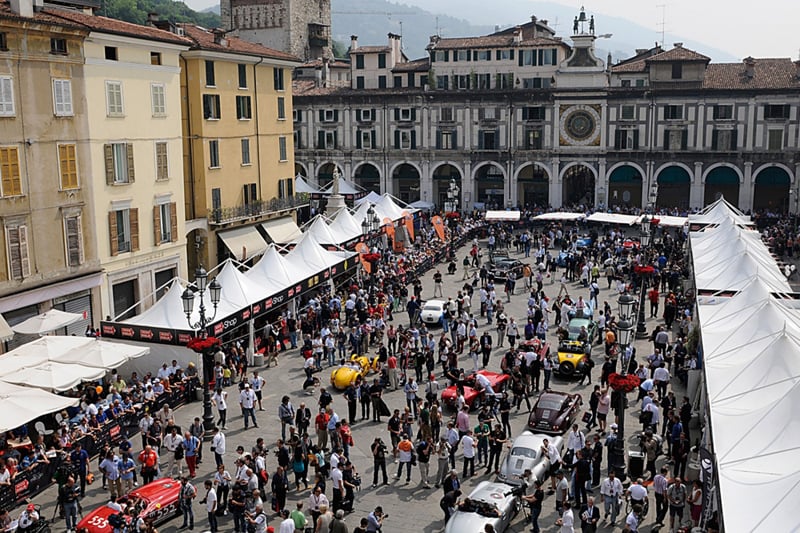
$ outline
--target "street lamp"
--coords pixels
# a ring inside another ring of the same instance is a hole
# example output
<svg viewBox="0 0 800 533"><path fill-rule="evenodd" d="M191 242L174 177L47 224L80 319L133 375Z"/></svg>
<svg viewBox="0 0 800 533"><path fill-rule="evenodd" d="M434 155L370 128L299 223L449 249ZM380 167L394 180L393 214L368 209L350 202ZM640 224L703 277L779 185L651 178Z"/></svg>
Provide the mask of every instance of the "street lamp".
<svg viewBox="0 0 800 533"><path fill-rule="evenodd" d="M620 374L626 377L630 360L629 347L633 340L634 327L631 321L636 303L636 299L626 292L620 295L618 299L619 314L621 318L617 325L617 339L620 346ZM619 390L618 404L616 409L619 414L617 436L611 451L609 462L610 467L614 469L617 476L622 482L625 478L625 414L626 392Z"/></svg>
<svg viewBox="0 0 800 533"><path fill-rule="evenodd" d="M647 337L647 333L645 321L645 294L647 281L649 280L649 275L642 271L640 275L640 296L638 314L638 321L636 331L636 338L643 339ZM640 248L640 254L643 259L642 264L643 268L647 266L647 249L650 243L651 234L650 231L652 221L651 217L645 214L641 221Z"/></svg>
<svg viewBox="0 0 800 533"><path fill-rule="evenodd" d="M205 336L207 326L214 320L221 297L222 288L219 282L215 279L208 285L208 272L200 265L195 271L195 278L194 285L196 292L189 287L185 289L181 297L183 306L183 310L190 328L198 331L198 336ZM209 436L214 426L209 387L212 379L213 365L213 352L208 348L202 352L204 381L203 389L203 426ZM199 316L197 322L193 323L191 318L196 293L200 295ZM206 309L204 295L206 291L210 292L210 297L214 313L210 316L206 316Z"/></svg>

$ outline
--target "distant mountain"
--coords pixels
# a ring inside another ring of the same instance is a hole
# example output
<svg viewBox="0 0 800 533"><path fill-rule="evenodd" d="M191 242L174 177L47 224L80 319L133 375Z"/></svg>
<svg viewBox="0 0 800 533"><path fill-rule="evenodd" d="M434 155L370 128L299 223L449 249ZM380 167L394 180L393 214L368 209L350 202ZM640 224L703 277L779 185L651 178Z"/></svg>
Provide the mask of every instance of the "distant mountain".
<svg viewBox="0 0 800 533"><path fill-rule="evenodd" d="M210 13L218 15L220 15L220 5L218 4L207 8L200 11L200 13Z"/></svg>
<svg viewBox="0 0 800 533"><path fill-rule="evenodd" d="M158 13L161 19L173 22L190 22L208 28L219 27L220 19L218 14L207 12L198 13L182 2L171 0L104 0L99 13L104 16L138 24L144 24L147 19L147 14L151 12Z"/></svg>

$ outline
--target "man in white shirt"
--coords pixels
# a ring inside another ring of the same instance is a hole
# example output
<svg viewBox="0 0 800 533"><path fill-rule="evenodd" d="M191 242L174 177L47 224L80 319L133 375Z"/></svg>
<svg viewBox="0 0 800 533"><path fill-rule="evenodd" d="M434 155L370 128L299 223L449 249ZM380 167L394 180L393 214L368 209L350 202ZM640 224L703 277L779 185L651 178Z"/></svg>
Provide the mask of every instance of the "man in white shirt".
<svg viewBox="0 0 800 533"><path fill-rule="evenodd" d="M484 390L485 393L484 396L485 397L493 396L495 393L492 387L489 379L483 374L477 373L475 376L476 383L480 385L480 389Z"/></svg>
<svg viewBox="0 0 800 533"><path fill-rule="evenodd" d="M295 525L294 521L290 516L290 511L287 509L283 509L281 512L281 516L283 520L281 521L279 529L279 533L295 533Z"/></svg>
<svg viewBox="0 0 800 533"><path fill-rule="evenodd" d="M207 492L205 498L200 503L206 505L207 516L208 518L210 533L217 533L218 529L216 513L218 502L216 491L211 480L205 480L204 485Z"/></svg>
<svg viewBox="0 0 800 533"><path fill-rule="evenodd" d="M170 433L165 436L163 440L163 445L167 450L168 465L167 468L166 475L170 476L177 465L177 475L182 476L182 471L183 453L180 453L180 457L176 457L176 452L180 449L182 452L183 437L177 433L177 428L173 427Z"/></svg>
<svg viewBox="0 0 800 533"><path fill-rule="evenodd" d="M215 463L217 467L223 464L223 459L226 449L226 438L220 429L221 428L215 426L213 430L213 435L211 443L211 449L215 456Z"/></svg>
<svg viewBox="0 0 800 533"><path fill-rule="evenodd" d="M561 457L557 448L547 439L543 439L541 449L542 453L547 455L550 463L551 492L554 492L556 487L556 472L558 472L561 466Z"/></svg>
<svg viewBox="0 0 800 533"><path fill-rule="evenodd" d="M556 525L560 526L560 533L574 533L574 517L569 500L563 503L563 513L561 517L556 521Z"/></svg>
<svg viewBox="0 0 800 533"><path fill-rule="evenodd" d="M601 500L604 504L604 518L609 520L609 524L612 525L615 523L619 510L619 499L623 492L623 486L619 479L616 478L615 471L611 469L607 478L603 480L600 486Z"/></svg>
<svg viewBox="0 0 800 533"><path fill-rule="evenodd" d="M585 436L579 429L578 424L573 424L572 429L568 434L567 445L567 449L571 454L573 458L577 451L583 449L586 441Z"/></svg>
<svg viewBox="0 0 800 533"><path fill-rule="evenodd" d="M259 376L258 371L254 371L253 376L250 381L252 389L255 394L257 400L258 406L259 411L263 411L262 402L262 389L265 384L265 381L263 377Z"/></svg>
<svg viewBox="0 0 800 533"><path fill-rule="evenodd" d="M163 380L167 380L168 382L171 373L166 362L164 363L163 363L161 368L158 370L157 374L157 378Z"/></svg>
<svg viewBox="0 0 800 533"><path fill-rule="evenodd" d="M215 404L218 410L219 417L218 426L223 429L227 429L226 425L227 411L227 399L228 393L218 386L211 399Z"/></svg>
<svg viewBox="0 0 800 533"><path fill-rule="evenodd" d="M255 415L254 408L256 400L256 396L249 383L246 383L240 394L240 407L241 407L244 420L244 428L246 431L249 427L248 422L251 417L253 424L257 429L259 427L256 420Z"/></svg>
<svg viewBox="0 0 800 533"><path fill-rule="evenodd" d="M628 491L631 501L631 505L635 505L638 504L643 506L646 499L648 495L647 488L643 486L643 480L640 478L633 483L629 486Z"/></svg>
<svg viewBox="0 0 800 533"><path fill-rule="evenodd" d="M469 465L470 471L469 476L474 476L475 472L474 465L475 451L477 447L477 441L474 439L472 430L467 430L466 434L462 437L460 442L463 452L463 474L462 478L468 478L467 470Z"/></svg>
<svg viewBox="0 0 800 533"><path fill-rule="evenodd" d="M653 371L653 380L658 396L659 401L663 399L667 392L667 387L670 381L670 373L666 366L660 366Z"/></svg>

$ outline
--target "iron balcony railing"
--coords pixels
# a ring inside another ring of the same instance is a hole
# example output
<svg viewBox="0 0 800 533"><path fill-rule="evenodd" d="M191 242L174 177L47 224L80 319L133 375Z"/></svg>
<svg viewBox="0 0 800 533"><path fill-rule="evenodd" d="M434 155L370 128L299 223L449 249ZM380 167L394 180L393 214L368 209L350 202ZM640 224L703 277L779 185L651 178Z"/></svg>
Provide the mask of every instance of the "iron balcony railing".
<svg viewBox="0 0 800 533"><path fill-rule="evenodd" d="M209 223L214 224L225 224L236 221L239 221L262 216L272 213L278 213L284 211L290 211L302 206L308 204L308 199L306 194L299 194L294 196L283 198L273 198L270 200L261 200L238 206L215 208L209 209Z"/></svg>

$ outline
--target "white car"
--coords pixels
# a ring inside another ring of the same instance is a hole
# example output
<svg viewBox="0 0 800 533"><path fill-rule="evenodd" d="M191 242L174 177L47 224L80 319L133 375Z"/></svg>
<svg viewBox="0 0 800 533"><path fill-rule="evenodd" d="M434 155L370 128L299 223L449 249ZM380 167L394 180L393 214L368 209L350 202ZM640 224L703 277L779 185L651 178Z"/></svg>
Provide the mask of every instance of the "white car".
<svg viewBox="0 0 800 533"><path fill-rule="evenodd" d="M469 500L471 503L458 508L452 515L446 524L445 533L477 533L485 531L485 524L492 524L495 532L502 533L506 531L520 509L520 499L511 493L513 487L505 484L486 481L482 481L465 500Z"/></svg>
<svg viewBox="0 0 800 533"><path fill-rule="evenodd" d="M560 436L552 436L535 433L526 430L514 440L510 451L501 464L498 480L511 485L520 485L523 472L527 469L531 469L533 479L544 481L549 472L550 466L549 458L542 452L541 448L544 438L555 446L559 453L563 453L564 439Z"/></svg>
<svg viewBox="0 0 800 533"><path fill-rule="evenodd" d="M441 300L427 300L419 313L422 321L427 324L440 324L444 313L445 306L448 302Z"/></svg>

